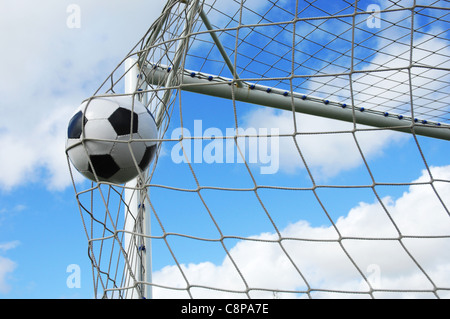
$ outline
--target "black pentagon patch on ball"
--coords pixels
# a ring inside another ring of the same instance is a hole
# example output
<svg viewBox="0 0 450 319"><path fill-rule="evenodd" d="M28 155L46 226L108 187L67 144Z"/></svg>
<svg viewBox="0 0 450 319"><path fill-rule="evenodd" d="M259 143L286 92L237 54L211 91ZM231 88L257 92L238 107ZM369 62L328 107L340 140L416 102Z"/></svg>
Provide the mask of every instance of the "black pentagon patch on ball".
<svg viewBox="0 0 450 319"><path fill-rule="evenodd" d="M82 111L79 111L72 117L69 123L68 128L68 138L80 138L82 133L83 127L87 122L87 119L84 115Z"/></svg>
<svg viewBox="0 0 450 319"><path fill-rule="evenodd" d="M120 168L114 160L109 154L105 154L107 155L92 155L91 154L90 159L94 168L95 172L99 178L106 179L110 178L111 177L120 170ZM94 175L91 165L89 165L89 169L88 170Z"/></svg>
<svg viewBox="0 0 450 319"><path fill-rule="evenodd" d="M131 133L137 133L138 129L138 115L130 110L125 108L119 107L112 113L108 119L115 131L117 135L126 135ZM133 122L130 121L133 116ZM131 129L131 124L132 122L132 132Z"/></svg>
<svg viewBox="0 0 450 319"><path fill-rule="evenodd" d="M150 162L153 158L155 154L156 148L156 144L149 147L147 147L145 152L139 164L139 168L142 170L143 170L148 166Z"/></svg>

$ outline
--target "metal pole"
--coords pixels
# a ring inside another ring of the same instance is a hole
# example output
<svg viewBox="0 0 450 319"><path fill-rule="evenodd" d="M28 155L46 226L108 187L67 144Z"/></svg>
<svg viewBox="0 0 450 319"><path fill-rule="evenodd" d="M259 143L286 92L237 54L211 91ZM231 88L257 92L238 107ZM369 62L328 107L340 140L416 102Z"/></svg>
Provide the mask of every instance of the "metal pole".
<svg viewBox="0 0 450 319"><path fill-rule="evenodd" d="M145 260L144 271L145 269L144 278L145 283L152 283L152 248L150 234L151 236L151 215L149 207L145 203L148 195L145 190L142 190L141 197L142 212L144 217L143 226L143 231L146 236L144 239L144 249L143 253L145 256ZM146 299L152 299L153 294L152 293L152 286L148 284L144 286L144 295Z"/></svg>
<svg viewBox="0 0 450 319"><path fill-rule="evenodd" d="M294 92L286 91L261 85L257 85L241 81L245 84L242 88L235 86L232 94L231 79L189 70L184 70L180 86L181 90L229 99L270 107L329 118L375 127L383 128L430 137L446 140L450 140L450 129L449 125L420 120L420 121L400 115L386 114L380 111L367 110L362 107L356 107ZM168 75L167 66L152 66L148 65L144 68L147 82L155 85L161 84Z"/></svg>
<svg viewBox="0 0 450 319"><path fill-rule="evenodd" d="M207 28L210 32L210 35L215 43L217 48L221 54L231 73L236 79L239 79L235 67L226 52L221 42L214 31L214 30L207 16L203 10L203 8L200 12L200 16L203 22ZM238 87L242 87L243 86L241 82L242 81L236 81L236 83Z"/></svg>
<svg viewBox="0 0 450 319"><path fill-rule="evenodd" d="M138 177L125 184L125 200L128 206L125 207L125 222L124 226L125 234L125 250L129 255L132 270L138 278L139 281L151 283L151 240L149 236L151 235L151 229L150 214L144 202L147 197L141 188L142 184ZM136 59L128 58L125 62L125 93L134 93L141 89L145 82L139 84L140 72ZM143 284L138 288L133 290L132 297L147 298L152 298L152 286ZM146 236L143 238L139 238L127 232L141 232ZM143 99L145 95L136 94L135 98ZM131 240L135 237L135 243Z"/></svg>

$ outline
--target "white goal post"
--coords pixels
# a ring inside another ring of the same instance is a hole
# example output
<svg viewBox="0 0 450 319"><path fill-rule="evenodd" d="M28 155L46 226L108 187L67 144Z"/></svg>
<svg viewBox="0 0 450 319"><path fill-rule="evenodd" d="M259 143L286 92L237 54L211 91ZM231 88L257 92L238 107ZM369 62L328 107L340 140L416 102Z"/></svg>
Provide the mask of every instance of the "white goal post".
<svg viewBox="0 0 450 319"><path fill-rule="evenodd" d="M396 114L373 110L367 110L362 106L354 106L308 95L251 83L247 83L243 86L236 85L244 81L226 78L190 70L183 70L179 88L186 91L249 103L328 118L375 127L388 128L399 131L409 133L447 140L450 140L450 126L446 124L421 120ZM147 64L142 67L146 80L151 85L159 85L166 83L171 71L169 66ZM230 87L231 83L234 87L231 91Z"/></svg>
<svg viewBox="0 0 450 319"><path fill-rule="evenodd" d="M138 282L152 282L151 275L152 264L151 257L151 220L149 208L145 204L147 195L141 178L138 177L125 184L125 203L129 203L124 208L124 214L125 218L124 223L124 246L125 250L129 255L131 262L126 266L131 269L125 269L126 277L135 276L138 278L128 278L124 281L130 283L133 279ZM133 94L141 89L142 85L138 80L139 76L139 69L134 59L127 59L125 63L125 93ZM138 285L130 284L133 288L131 293L127 294L133 298L143 298L152 299L152 287L148 285ZM136 96L141 102L146 103L146 94ZM143 238L136 238L135 233L141 233L147 236Z"/></svg>

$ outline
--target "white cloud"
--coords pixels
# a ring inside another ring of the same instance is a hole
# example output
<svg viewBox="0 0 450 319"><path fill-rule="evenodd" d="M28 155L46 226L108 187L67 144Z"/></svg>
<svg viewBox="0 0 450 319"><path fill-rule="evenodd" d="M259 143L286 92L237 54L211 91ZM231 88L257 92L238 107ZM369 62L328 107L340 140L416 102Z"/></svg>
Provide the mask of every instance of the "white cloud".
<svg viewBox="0 0 450 319"><path fill-rule="evenodd" d="M16 268L16 263L9 259L4 257L0 256L0 293L6 293L10 291L11 287L8 283L8 275L13 272Z"/></svg>
<svg viewBox="0 0 450 319"><path fill-rule="evenodd" d="M336 227L342 236L357 238L378 238L383 240L369 240L347 239L338 242L339 236L333 226L311 226L308 222L301 220L290 225L280 232L284 238L301 238L307 240L283 240L281 244L312 289L331 289L367 292L370 288L358 271L362 272L374 289L434 289L427 275L437 287L450 287L450 257L447 252L450 248L450 241L446 238L403 238L401 242L397 240L400 235L407 236L450 236L450 216L441 203L430 184L419 184L430 181L429 173L425 171L402 196L396 199L387 197L382 200L389 214L389 216L379 203L360 203L347 214L336 221ZM277 240L278 236L273 233L264 233L250 238L258 241L240 241L229 250L232 257L249 286L255 288L271 288L283 290L307 289L305 283L278 243L268 243L263 240ZM216 265L210 262L180 265L190 284L241 291L245 290L245 285L228 257L220 264ZM187 286L177 266L167 266L153 273L154 283L161 286L182 288ZM191 291L194 297L239 297L239 295L207 289L193 288ZM450 207L450 184L435 182L434 186L447 208ZM166 289L154 288L154 298L187 297L186 292L173 291ZM374 297L388 297L394 295L398 297L430 297L434 294L380 292L375 292ZM450 179L450 166L430 168L435 179ZM272 292L256 291L249 292L252 297L273 298ZM314 297L342 297L342 295L313 292ZM275 296L291 298L297 296L289 293L280 293ZM426 275L420 269L415 261L422 267ZM440 296L445 296L444 291L439 291ZM348 258L347 253L351 256L353 262ZM358 264L359 270L352 263ZM310 241L321 239L325 241ZM409 257L409 252L415 260Z"/></svg>
<svg viewBox="0 0 450 319"><path fill-rule="evenodd" d="M17 265L15 262L8 258L0 256L0 293L8 293L11 288L10 284L8 283L9 275L16 269ZM19 241L11 241L13 242L1 243L0 246L0 252L5 252L11 249L13 249L19 245Z"/></svg>
<svg viewBox="0 0 450 319"><path fill-rule="evenodd" d="M39 181L49 189L66 187L69 181L67 165L64 154L64 139L68 117L72 111L70 106L55 108L46 118L39 119L36 124L28 126L28 128L22 127L23 130L8 130L7 134L0 135L0 146L3 151L0 154L0 184L3 189L10 189L15 186L26 183ZM48 173L43 174L42 169L46 170Z"/></svg>
<svg viewBox="0 0 450 319"><path fill-rule="evenodd" d="M316 179L324 179L332 177L342 172L357 167L363 163L362 153L366 159L372 158L382 155L385 148L395 142L405 141L410 136L392 131L374 131L358 132L353 136L353 124L304 114L296 114L295 123L291 112L267 109L259 109L248 114L244 119L242 126L246 128L250 127L257 128L279 128L280 135L291 134L291 136L281 136L279 142L279 157L280 169L286 173L292 173L304 167L300 156L299 149L309 168L313 170ZM298 133L317 132L329 132L326 134L315 134L295 135L296 145L292 136L296 129ZM358 126L359 130L369 127Z"/></svg>
<svg viewBox="0 0 450 319"><path fill-rule="evenodd" d="M0 188L8 190L16 186L32 181L45 180L45 185L49 188L61 188L71 184L64 149L64 142L67 123L72 112L80 104L83 99L93 94L96 89L146 32L166 1L151 1L135 0L126 2L101 0L93 2L84 0L76 2L80 9L80 28L68 28L67 21L71 13L66 10L72 2L51 0L37 2L28 0L19 1L1 1L0 6L0 25L4 50L0 51L0 63L2 70L0 77L1 112L0 125Z"/></svg>
<svg viewBox="0 0 450 319"><path fill-rule="evenodd" d="M5 252L11 249L13 249L17 247L20 243L19 241L11 241L13 242L8 242L0 244L0 251Z"/></svg>

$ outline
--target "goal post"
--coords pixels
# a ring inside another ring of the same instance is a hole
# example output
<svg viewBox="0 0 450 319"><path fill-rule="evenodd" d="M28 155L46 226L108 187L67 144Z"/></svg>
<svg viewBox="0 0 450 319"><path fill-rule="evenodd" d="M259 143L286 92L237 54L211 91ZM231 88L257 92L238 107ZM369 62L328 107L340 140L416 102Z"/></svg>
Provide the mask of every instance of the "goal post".
<svg viewBox="0 0 450 319"><path fill-rule="evenodd" d="M144 182L140 176L125 184L124 199L125 203L124 208L124 248L127 253L131 263L126 265L131 269L125 269L125 274L128 278L124 281L134 287L126 294L132 298L152 298L152 286L144 283L151 283L152 260L151 251L151 217L147 203L148 201L148 196L144 187ZM145 103L146 95L143 91L146 86L139 78L140 71L136 59L132 58L128 58L125 62L125 93L130 94L135 98Z"/></svg>
<svg viewBox="0 0 450 319"><path fill-rule="evenodd" d="M388 128L393 130L447 140L450 140L450 126L442 123L416 119L398 114L365 109L363 106L353 106L346 103L341 103L296 92L274 88L241 80L236 80L190 70L182 70L179 88L185 91L202 94L274 108L302 113L374 127L383 128ZM143 66L146 81L151 85L158 85L166 83L170 73L175 72L169 66L150 64Z"/></svg>

